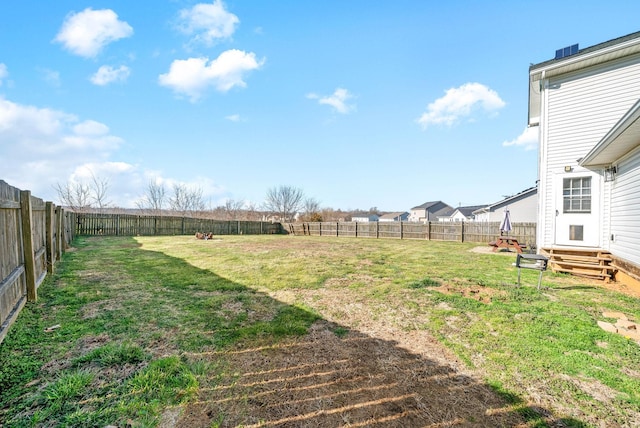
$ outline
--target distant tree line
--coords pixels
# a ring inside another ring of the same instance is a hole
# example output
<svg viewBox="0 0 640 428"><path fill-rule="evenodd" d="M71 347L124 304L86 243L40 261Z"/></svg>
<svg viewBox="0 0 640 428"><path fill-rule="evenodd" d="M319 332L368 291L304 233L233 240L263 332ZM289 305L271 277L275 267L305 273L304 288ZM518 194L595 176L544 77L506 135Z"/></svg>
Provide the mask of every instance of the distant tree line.
<svg viewBox="0 0 640 428"><path fill-rule="evenodd" d="M282 185L269 188L261 204L249 201L227 199L222 205L211 207L204 201L203 188L178 184L168 187L156 180L149 180L143 195L136 200L136 209L127 209L114 206L108 197L109 181L92 174L90 179L85 182L70 181L63 184L59 183L54 186L61 204L79 213L98 212L121 213L131 213L151 215L173 215L225 220L246 220L261 221L270 220L287 222L298 221L312 222L329 221L350 221L352 213L363 210L345 211L339 209L323 208L315 198L306 196L301 188L289 185ZM377 210L375 206L368 211Z"/></svg>

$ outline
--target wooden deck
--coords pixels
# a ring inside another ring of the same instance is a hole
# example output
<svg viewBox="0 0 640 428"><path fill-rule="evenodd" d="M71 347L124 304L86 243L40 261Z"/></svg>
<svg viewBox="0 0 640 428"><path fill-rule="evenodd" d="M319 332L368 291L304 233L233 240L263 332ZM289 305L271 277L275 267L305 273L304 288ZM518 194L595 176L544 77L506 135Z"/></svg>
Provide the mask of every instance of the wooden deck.
<svg viewBox="0 0 640 428"><path fill-rule="evenodd" d="M610 282L617 268L612 264L613 258L610 252L597 248L556 247L548 247L546 248L541 248L541 253L549 258L549 267L554 272L564 272L595 279L599 279Z"/></svg>

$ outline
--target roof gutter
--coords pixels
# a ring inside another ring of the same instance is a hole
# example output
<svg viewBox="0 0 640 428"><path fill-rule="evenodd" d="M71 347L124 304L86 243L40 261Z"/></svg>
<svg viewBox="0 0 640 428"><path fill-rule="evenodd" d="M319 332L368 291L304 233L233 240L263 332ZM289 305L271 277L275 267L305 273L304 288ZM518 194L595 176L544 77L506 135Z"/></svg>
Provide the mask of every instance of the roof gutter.
<svg viewBox="0 0 640 428"><path fill-rule="evenodd" d="M580 54L580 53L575 54L557 61L552 60L550 64L539 67L533 66L530 69L530 75L531 81L536 81L544 79L545 74L550 77L563 73L565 68L570 68L583 62L590 66L602 62L609 61L639 52L640 38L636 37L627 41ZM601 57L601 61L590 61ZM584 49L589 50L590 48Z"/></svg>

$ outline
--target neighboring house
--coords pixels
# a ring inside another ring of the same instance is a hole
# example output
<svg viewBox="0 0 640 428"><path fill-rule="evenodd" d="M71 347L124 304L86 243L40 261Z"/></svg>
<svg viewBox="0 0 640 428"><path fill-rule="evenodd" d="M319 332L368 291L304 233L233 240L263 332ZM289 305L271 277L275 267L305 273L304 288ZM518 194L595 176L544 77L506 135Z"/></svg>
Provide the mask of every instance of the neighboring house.
<svg viewBox="0 0 640 428"><path fill-rule="evenodd" d="M459 207L441 215L438 219L439 221L448 222L463 222L474 221L475 219L473 212L485 206L481 205L479 206L471 206Z"/></svg>
<svg viewBox="0 0 640 428"><path fill-rule="evenodd" d="M537 187L530 188L490 205L481 208L474 211L475 221L494 222L501 222L504 217L505 210L508 209L510 214L510 218L512 222L530 222L535 223L537 220Z"/></svg>
<svg viewBox="0 0 640 428"><path fill-rule="evenodd" d="M375 222L379 220L379 216L378 215L374 213L370 213L366 212L367 213L356 213L352 214L352 220L350 221L357 222Z"/></svg>
<svg viewBox="0 0 640 428"><path fill-rule="evenodd" d="M380 215L379 221L382 222L404 221L408 221L409 213L407 212L395 212L391 213L388 213L381 216Z"/></svg>
<svg viewBox="0 0 640 428"><path fill-rule="evenodd" d="M444 215L444 213L454 210L452 209L454 208L441 201L433 201L431 202L427 202L421 205L411 208L409 216L408 221L417 222L421 222L438 221L438 216Z"/></svg>
<svg viewBox="0 0 640 428"><path fill-rule="evenodd" d="M575 46L565 49L570 55L563 57L563 50L558 51L555 59L529 66L529 126L539 128L539 201L537 237L539 248L552 246L593 247L610 251L615 258L640 266L640 31L581 50Z"/></svg>

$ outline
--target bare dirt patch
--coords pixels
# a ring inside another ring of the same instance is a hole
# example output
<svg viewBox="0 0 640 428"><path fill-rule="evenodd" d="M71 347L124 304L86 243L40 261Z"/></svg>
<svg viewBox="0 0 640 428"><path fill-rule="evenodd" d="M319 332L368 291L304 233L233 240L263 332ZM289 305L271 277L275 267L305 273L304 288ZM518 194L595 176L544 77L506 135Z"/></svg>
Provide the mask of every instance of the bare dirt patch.
<svg viewBox="0 0 640 428"><path fill-rule="evenodd" d="M388 427L443 426L526 426L522 418L488 387L473 377L454 368L450 365L427 357L422 353L415 353L401 346L399 342L377 338L352 330L344 334L335 334L341 326L325 321L319 321L313 325L309 334L303 338L274 345L225 353L224 357L243 375L225 377L215 387L202 391L198 401L186 407L175 426L206 427L219 415L224 415L218 422L225 427L237 426L254 427L294 427L383 426ZM412 332L403 338L412 342L421 340L417 332ZM428 342L415 348L433 348L436 343Z"/></svg>
<svg viewBox="0 0 640 428"><path fill-rule="evenodd" d="M502 398L480 380L481 376L468 369L455 355L419 326L428 320L419 318L402 304L402 296L397 302L381 301L377 304L356 290L344 287L341 281L328 281L321 290L287 290L270 293L271 297L289 304L302 303L322 313L324 319L315 323L307 336L274 345L255 345L250 350L240 345L236 351L207 355L193 355L192 358L224 358L233 369L212 387L201 391L198 401L187 406L174 426L187 427L208 427L214 421L225 427L239 426L252 427L355 427L472 426L476 427L527 426L522 416Z"/></svg>
<svg viewBox="0 0 640 428"><path fill-rule="evenodd" d="M462 286L454 284L444 284L440 286L432 289L441 293L451 295L455 294L476 300L483 303L490 303L495 295L503 295L506 293L492 288L479 286Z"/></svg>

